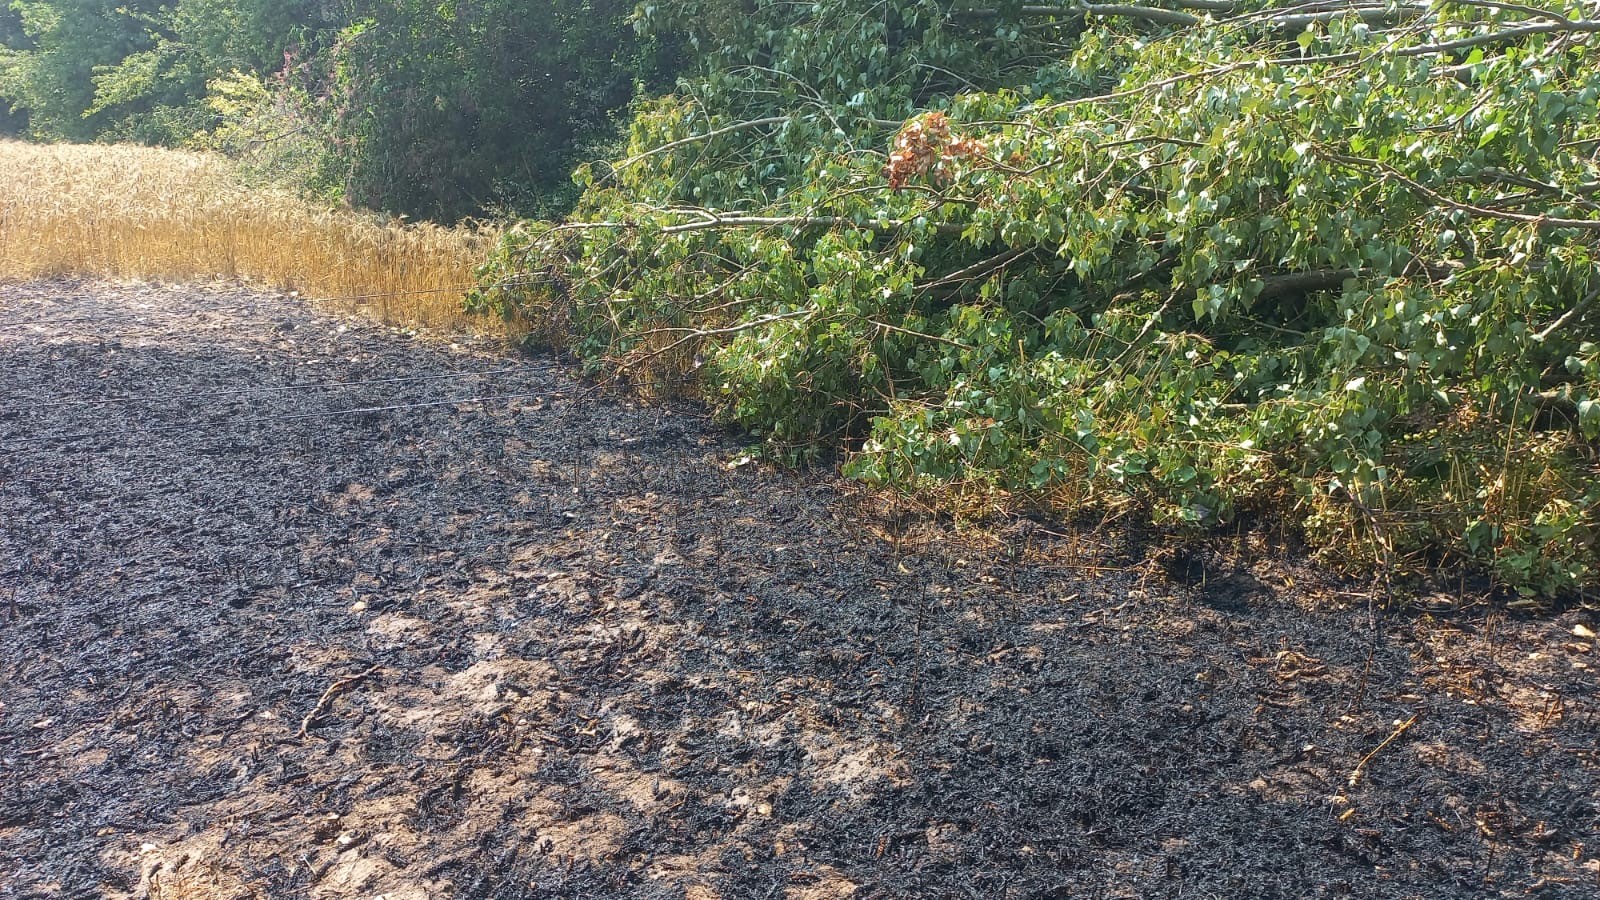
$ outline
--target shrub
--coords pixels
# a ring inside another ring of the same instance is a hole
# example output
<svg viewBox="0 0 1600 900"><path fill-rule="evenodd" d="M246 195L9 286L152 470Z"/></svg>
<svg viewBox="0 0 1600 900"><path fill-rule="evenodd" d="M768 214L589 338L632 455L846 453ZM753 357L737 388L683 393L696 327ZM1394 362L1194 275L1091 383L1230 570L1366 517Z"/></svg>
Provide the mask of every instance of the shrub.
<svg viewBox="0 0 1600 900"><path fill-rule="evenodd" d="M865 17L854 4L826 1L803 8L759 1L729 34L696 34L708 63L678 94L637 108L625 159L579 172L587 191L568 224L522 229L493 259L479 304L507 310L560 309L577 351L597 364L690 378L723 415L779 447L845 447L852 476L914 491L959 483L1027 502L1069 507L1133 506L1159 522L1214 528L1260 509L1290 514L1320 545L1385 565L1474 561L1530 594L1595 586L1600 295L1600 71L1590 46L1599 27L1577 7L1543 10L1454 0L1425 8L1325 5L1309 10L1186 2L1183 8L1091 7L1055 14L1004 4L986 11L903 0Z"/></svg>

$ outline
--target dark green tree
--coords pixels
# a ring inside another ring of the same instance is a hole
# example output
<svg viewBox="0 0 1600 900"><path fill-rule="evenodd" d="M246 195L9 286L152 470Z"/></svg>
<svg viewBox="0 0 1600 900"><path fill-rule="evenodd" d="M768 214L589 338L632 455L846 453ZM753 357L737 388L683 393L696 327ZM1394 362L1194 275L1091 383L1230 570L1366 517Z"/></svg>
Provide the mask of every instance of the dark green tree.
<svg viewBox="0 0 1600 900"><path fill-rule="evenodd" d="M147 23L163 12L162 4L153 0L39 0L17 0L10 5L20 19L22 33L8 36L5 54L0 57L0 94L13 106L27 111L31 135L44 139L85 141L94 139L115 125L116 111L97 103L97 72L122 65L136 55L147 54L156 47ZM162 73L150 71L152 94Z"/></svg>
<svg viewBox="0 0 1600 900"><path fill-rule="evenodd" d="M0 72L4 71L4 60L8 50L29 48L31 44L22 26L22 18L20 12L7 5L0 5ZM12 104L0 91L0 136L19 136L27 131L27 115L25 110L13 110Z"/></svg>
<svg viewBox="0 0 1600 900"><path fill-rule="evenodd" d="M614 133L612 115L631 101L637 80L659 78L662 67L652 45L640 43L626 20L633 10L633 0L559 0L537 3L515 0L358 0L350 5L356 18L327 56L336 92L331 128L344 162L349 196L361 204L448 219L496 207L531 212L561 209L572 199L570 171L584 149Z"/></svg>
<svg viewBox="0 0 1600 900"><path fill-rule="evenodd" d="M577 158L615 133L613 117L646 81L658 87L669 69L655 39L642 40L630 22L634 0L342 0L14 0L0 28L0 99L26 116L27 132L34 139L80 141L117 139L177 145L228 124L206 93L222 81L235 91L253 79L275 93L274 101L250 109L251 129L295 134L321 145L317 184L336 184L356 203L414 215L451 219L500 208L528 212L560 210L576 196L569 176ZM283 118L259 129L262 114Z"/></svg>

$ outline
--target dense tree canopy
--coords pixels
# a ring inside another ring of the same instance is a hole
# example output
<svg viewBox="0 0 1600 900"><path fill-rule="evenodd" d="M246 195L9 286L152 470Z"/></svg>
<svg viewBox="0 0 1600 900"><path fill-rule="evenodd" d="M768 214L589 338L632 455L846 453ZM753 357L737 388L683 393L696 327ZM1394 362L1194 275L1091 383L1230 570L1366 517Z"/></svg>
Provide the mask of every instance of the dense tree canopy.
<svg viewBox="0 0 1600 900"><path fill-rule="evenodd" d="M580 154L613 135L610 113L625 106L634 94L635 79L655 74L655 57L639 46L623 21L633 9L633 0L564 0L536 3L525 0L485 0L439 3L434 0L351 0L352 21L333 52L333 139L346 149L348 190L357 202L454 217L506 204L514 208L558 208L571 201L570 173Z"/></svg>
<svg viewBox="0 0 1600 900"><path fill-rule="evenodd" d="M0 5L0 48L25 48L32 45L22 26L21 13L7 5ZM26 113L12 110L11 104L0 98L0 136L18 136L28 131Z"/></svg>
<svg viewBox="0 0 1600 900"><path fill-rule="evenodd" d="M43 140L132 140L168 144L196 143L241 154L266 154L272 175L302 179L371 207L449 219L499 208L533 211L559 209L574 193L568 175L578 155L614 133L613 114L630 102L639 81L659 78L661 56L626 24L633 0L455 0L446 3L390 0L14 0L0 26L0 100L26 115L28 134ZM285 147L299 154L296 167L273 167Z"/></svg>

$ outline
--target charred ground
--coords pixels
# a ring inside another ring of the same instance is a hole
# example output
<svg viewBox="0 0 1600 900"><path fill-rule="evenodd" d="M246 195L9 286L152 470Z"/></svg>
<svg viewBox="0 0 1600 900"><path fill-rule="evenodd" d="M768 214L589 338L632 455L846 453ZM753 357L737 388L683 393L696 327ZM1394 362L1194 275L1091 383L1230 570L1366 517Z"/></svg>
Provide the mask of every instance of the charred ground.
<svg viewBox="0 0 1600 900"><path fill-rule="evenodd" d="M881 515L835 480L737 465L738 444L685 409L643 408L599 395L548 359L514 357L478 343L442 344L323 314L294 299L227 289L59 282L0 286L0 893L7 896L274 897L1368 897L1593 896L1600 883L1600 713L1587 611L1519 620L1460 596L1448 613L1381 613L1302 563L1153 562L1148 546L1031 527L989 542Z"/></svg>

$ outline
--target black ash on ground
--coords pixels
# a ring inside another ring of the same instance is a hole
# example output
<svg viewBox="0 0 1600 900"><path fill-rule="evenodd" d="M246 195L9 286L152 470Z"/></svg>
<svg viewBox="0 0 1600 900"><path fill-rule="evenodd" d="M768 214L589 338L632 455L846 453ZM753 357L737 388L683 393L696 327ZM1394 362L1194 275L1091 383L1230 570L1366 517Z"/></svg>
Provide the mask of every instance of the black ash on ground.
<svg viewBox="0 0 1600 900"><path fill-rule="evenodd" d="M831 478L738 465L738 444L688 409L646 408L600 395L547 358L517 356L468 340L454 346L324 314L295 299L231 289L57 282L0 286L0 894L9 897L1039 897L1593 897L1600 888L1600 723L1592 623L1582 610L1518 621L1493 611L1378 616L1301 562L1242 569L1191 564L1174 580L1133 544L1052 529L987 545L923 524L913 540Z"/></svg>

